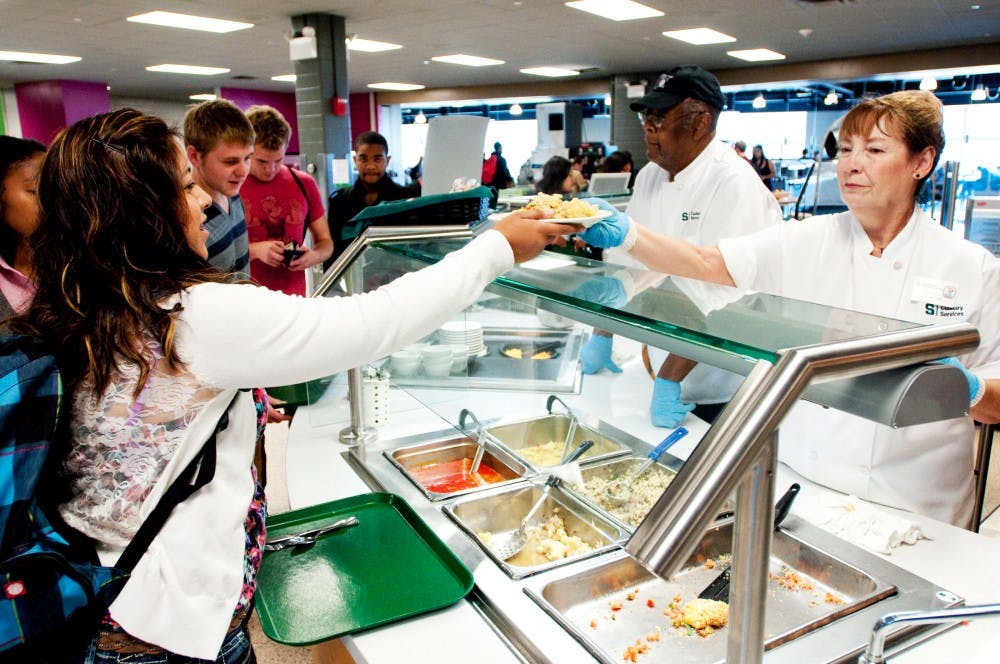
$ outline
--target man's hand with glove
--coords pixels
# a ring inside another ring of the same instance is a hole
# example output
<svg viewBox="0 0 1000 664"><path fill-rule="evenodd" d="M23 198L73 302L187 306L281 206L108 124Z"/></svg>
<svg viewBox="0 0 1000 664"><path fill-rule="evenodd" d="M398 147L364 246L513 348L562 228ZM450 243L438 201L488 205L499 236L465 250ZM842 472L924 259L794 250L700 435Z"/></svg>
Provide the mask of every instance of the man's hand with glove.
<svg viewBox="0 0 1000 664"><path fill-rule="evenodd" d="M985 393L986 389L985 381L977 375L968 370L960 361L953 357L942 359L937 362L950 365L962 371L968 384L969 390L970 407L974 406L981 400Z"/></svg>
<svg viewBox="0 0 1000 664"><path fill-rule="evenodd" d="M621 373L622 369L612 360L612 337L595 333L581 349L580 355L581 369L584 374L594 374L605 368L614 373Z"/></svg>
<svg viewBox="0 0 1000 664"><path fill-rule="evenodd" d="M611 212L610 216L597 222L578 235L580 239L594 247L605 248L621 247L627 251L634 246L636 238L636 231L632 226L628 215L614 207L604 199L596 198L585 198L585 202L595 205L603 211Z"/></svg>
<svg viewBox="0 0 1000 664"><path fill-rule="evenodd" d="M680 397L681 388L678 382L657 377L654 383L653 395L650 409L652 424L657 427L676 428L684 418L687 413L694 409L695 404L681 402Z"/></svg>

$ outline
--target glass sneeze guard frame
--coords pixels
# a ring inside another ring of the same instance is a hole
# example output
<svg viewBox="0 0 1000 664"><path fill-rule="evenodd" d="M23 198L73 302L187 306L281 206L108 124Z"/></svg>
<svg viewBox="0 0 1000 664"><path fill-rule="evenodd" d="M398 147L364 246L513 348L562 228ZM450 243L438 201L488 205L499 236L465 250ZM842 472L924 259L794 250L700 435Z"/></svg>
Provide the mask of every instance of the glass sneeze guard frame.
<svg viewBox="0 0 1000 664"><path fill-rule="evenodd" d="M738 490L733 544L731 622L727 644L728 662L759 662L763 659L765 597L770 549L778 425L796 400L817 390L835 407L894 426L964 416L968 407L964 377L952 366L919 364L970 351L979 345L979 331L967 323L923 325L846 311L759 293L722 297L723 305L714 306L712 293L700 298L685 280L673 280L664 288L648 289L615 306L582 297L580 287L594 279L613 278L622 267L570 257L563 271L536 271L522 264L495 280L489 288L514 298L537 297L541 308L748 377L626 545L626 550L650 571L666 579L681 568L731 491ZM378 236L361 237L353 246L355 257L368 245L424 263L432 263L463 243L428 231L419 238L381 230ZM863 409L869 389L882 400L906 401L914 390L925 397L930 385L937 385L935 399L916 408L902 409ZM773 325L774 310L794 311L798 318L784 320L785 327ZM332 267L322 285L336 278ZM912 421L893 419L903 411ZM860 389L865 394L860 399L849 392ZM770 320L762 330L753 323ZM352 384L352 423L355 413Z"/></svg>

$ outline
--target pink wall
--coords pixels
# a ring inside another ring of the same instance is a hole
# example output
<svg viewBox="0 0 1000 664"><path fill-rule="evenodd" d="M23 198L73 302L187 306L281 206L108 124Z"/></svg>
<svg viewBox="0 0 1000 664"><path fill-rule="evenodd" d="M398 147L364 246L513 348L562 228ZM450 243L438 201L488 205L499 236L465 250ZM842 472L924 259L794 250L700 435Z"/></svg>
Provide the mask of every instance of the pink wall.
<svg viewBox="0 0 1000 664"><path fill-rule="evenodd" d="M110 100L106 84L71 80L55 80L15 84L15 93L23 137L38 140L47 144L63 128L83 118L110 111Z"/></svg>
<svg viewBox="0 0 1000 664"><path fill-rule="evenodd" d="M374 127L371 120L372 112L372 108L375 103L374 95L370 93L357 93L349 95L349 110L352 146L357 136L366 131L378 131L377 120L378 116L376 113Z"/></svg>
<svg viewBox="0 0 1000 664"><path fill-rule="evenodd" d="M220 91L220 97L229 100L245 112L252 105L268 105L279 111L291 126L292 132L287 152L293 154L299 154L299 145L296 102L294 93L286 93L262 91L227 87L222 87Z"/></svg>

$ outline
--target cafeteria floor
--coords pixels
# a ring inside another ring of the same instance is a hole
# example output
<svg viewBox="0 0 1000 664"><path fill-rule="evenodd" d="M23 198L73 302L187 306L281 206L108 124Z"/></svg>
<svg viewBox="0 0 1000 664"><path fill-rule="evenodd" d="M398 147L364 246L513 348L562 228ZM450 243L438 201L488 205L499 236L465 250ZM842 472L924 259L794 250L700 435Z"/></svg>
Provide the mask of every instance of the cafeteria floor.
<svg viewBox="0 0 1000 664"><path fill-rule="evenodd" d="M338 640L312 647L290 647L271 641L263 633L255 613L250 622L250 631L259 664L354 664L354 660ZM288 424L269 424L265 435L267 460L267 491L269 512L275 514L289 510L285 465ZM981 524L980 534L1000 538L1000 436L994 435L983 515L988 515Z"/></svg>

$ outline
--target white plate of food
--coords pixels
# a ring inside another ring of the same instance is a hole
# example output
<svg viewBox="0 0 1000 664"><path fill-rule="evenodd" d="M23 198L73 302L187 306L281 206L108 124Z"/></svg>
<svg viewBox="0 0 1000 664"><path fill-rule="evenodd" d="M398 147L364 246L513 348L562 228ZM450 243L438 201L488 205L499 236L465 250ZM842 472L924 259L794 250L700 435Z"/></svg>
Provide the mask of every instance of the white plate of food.
<svg viewBox="0 0 1000 664"><path fill-rule="evenodd" d="M599 221L612 215L612 211L600 210L596 215L580 217L562 218L546 218L539 221L569 224L580 224L587 228Z"/></svg>

